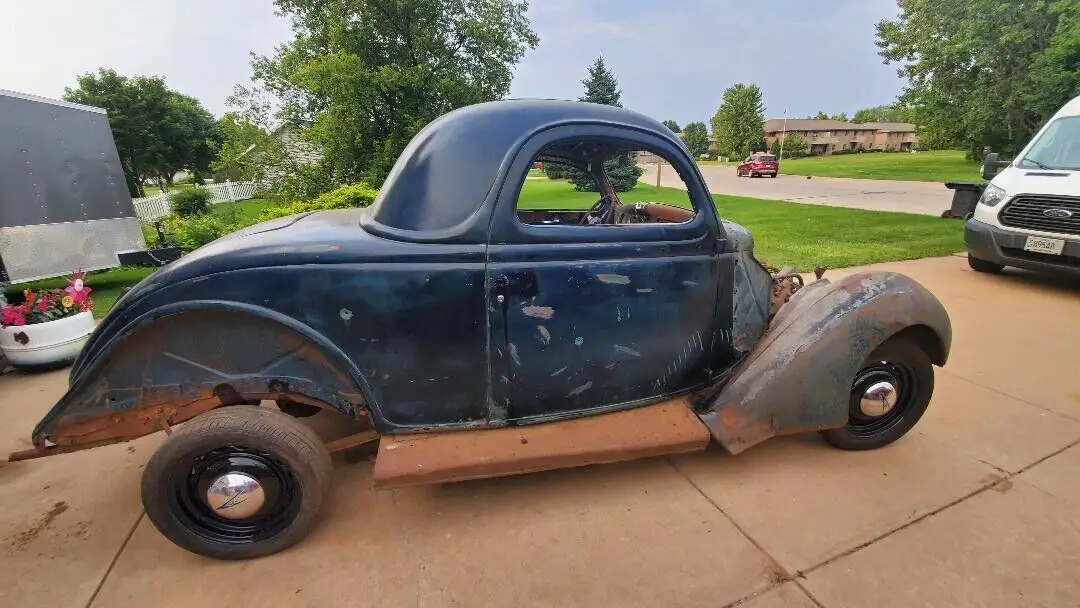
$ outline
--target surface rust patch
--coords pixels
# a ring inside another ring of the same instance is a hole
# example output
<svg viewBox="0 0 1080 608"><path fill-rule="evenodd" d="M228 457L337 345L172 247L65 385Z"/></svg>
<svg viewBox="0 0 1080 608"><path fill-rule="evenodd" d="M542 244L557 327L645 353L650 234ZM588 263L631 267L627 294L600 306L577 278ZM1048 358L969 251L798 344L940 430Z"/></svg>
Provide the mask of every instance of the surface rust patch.
<svg viewBox="0 0 1080 608"><path fill-rule="evenodd" d="M9 547L16 551L23 549L32 542L43 532L48 528L57 517L68 509L68 504L64 501L58 501L47 512L32 525L28 529L9 537L8 542Z"/></svg>
<svg viewBox="0 0 1080 608"><path fill-rule="evenodd" d="M628 460L657 455L703 450L710 441L709 431L690 409L688 399L680 398L623 411L556 422L462 432L458 431L402 435L385 435L381 439L373 476L375 487L380 489L511 475L538 471Z"/></svg>

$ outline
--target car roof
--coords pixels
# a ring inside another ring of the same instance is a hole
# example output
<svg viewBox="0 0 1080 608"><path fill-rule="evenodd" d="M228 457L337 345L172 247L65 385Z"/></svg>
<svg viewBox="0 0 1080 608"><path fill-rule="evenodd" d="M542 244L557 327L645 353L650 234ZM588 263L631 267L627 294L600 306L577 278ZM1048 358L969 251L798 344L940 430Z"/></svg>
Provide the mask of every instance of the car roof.
<svg viewBox="0 0 1080 608"><path fill-rule="evenodd" d="M638 129L671 141L685 150L685 145L658 121L625 108L582 102L535 99L512 99L476 104L449 112L427 125L412 139L396 162L372 206L371 221L396 231L440 232L450 230L466 221L478 210L519 147L528 137L544 129L568 123L589 123Z"/></svg>

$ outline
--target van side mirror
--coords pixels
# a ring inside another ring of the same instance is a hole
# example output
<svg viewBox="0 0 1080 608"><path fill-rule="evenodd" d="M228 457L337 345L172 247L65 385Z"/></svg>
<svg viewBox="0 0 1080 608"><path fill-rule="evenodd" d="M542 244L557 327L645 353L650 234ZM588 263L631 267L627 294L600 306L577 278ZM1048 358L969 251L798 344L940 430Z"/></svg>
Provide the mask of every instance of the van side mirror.
<svg viewBox="0 0 1080 608"><path fill-rule="evenodd" d="M1010 164L1010 161L1000 160L1000 153L989 153L984 160L981 175L984 180L991 180L998 173L999 169L1006 167Z"/></svg>

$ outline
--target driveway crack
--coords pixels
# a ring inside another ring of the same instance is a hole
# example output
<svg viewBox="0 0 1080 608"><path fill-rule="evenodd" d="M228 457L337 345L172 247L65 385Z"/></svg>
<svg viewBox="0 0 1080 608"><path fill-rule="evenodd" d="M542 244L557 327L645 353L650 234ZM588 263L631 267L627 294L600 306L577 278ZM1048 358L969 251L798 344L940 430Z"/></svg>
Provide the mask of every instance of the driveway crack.
<svg viewBox="0 0 1080 608"><path fill-rule="evenodd" d="M126 547L145 516L145 511L140 511L139 517L136 520L113 557L101 579L86 603L86 608L90 608L95 601L106 581L112 572L122 553Z"/></svg>

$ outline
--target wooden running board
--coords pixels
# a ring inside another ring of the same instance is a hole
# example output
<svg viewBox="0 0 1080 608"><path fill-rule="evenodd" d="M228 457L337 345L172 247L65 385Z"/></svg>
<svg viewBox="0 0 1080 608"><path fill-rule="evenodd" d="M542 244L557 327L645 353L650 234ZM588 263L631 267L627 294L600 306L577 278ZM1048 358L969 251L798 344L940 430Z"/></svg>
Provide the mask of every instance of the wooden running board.
<svg viewBox="0 0 1080 608"><path fill-rule="evenodd" d="M419 434L387 435L381 437L373 477L375 488L382 489L493 477L602 463L607 463L665 454L689 452L704 449L710 441L709 430L692 411L686 397L622 411L556 422L470 431L455 431Z"/></svg>

